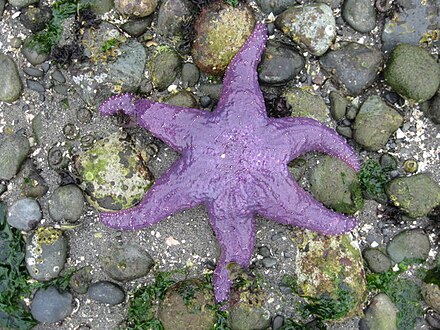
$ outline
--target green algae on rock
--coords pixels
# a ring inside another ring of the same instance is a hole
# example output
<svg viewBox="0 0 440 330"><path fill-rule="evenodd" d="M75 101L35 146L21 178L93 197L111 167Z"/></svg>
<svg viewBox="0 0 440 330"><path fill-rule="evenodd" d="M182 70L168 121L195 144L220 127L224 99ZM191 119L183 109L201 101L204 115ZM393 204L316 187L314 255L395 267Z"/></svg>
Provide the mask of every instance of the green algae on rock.
<svg viewBox="0 0 440 330"><path fill-rule="evenodd" d="M160 91L165 90L168 86L172 84L181 68L181 60L179 56L172 47L164 46L158 46L155 51L148 63L148 67L153 85Z"/></svg>
<svg viewBox="0 0 440 330"><path fill-rule="evenodd" d="M422 173L413 176L396 178L389 182L389 183L386 187L386 192L392 202L406 213L413 218L422 217L428 215L434 208L440 204L440 187L428 174Z"/></svg>
<svg viewBox="0 0 440 330"><path fill-rule="evenodd" d="M192 50L192 53L195 63L200 69L209 74L220 75L224 73L228 64L244 43L251 34L255 24L255 19L251 9L247 6L241 3L236 7L229 6L222 1L216 1L204 9L197 20L195 25L196 35Z"/></svg>
<svg viewBox="0 0 440 330"><path fill-rule="evenodd" d="M153 183L153 178L146 164L145 156L141 156L140 151L136 150L132 143L126 139L119 133L115 133L101 140L97 141L92 148L83 152L75 157L75 167L78 174L82 180L82 186L87 195L89 202L94 206L100 210L108 210L112 211L126 209L135 205L142 197L146 191Z"/></svg>
<svg viewBox="0 0 440 330"><path fill-rule="evenodd" d="M307 303L304 307L306 312L316 314L322 319L342 321L356 315L361 315L366 291L366 284L362 256L356 241L352 240L349 234L327 237L308 230L295 231L292 240L297 247L296 267L293 276L295 280L295 291L304 298Z"/></svg>
<svg viewBox="0 0 440 330"><path fill-rule="evenodd" d="M298 88L292 88L285 91L283 95L288 105L292 108L291 113L291 117L306 117L314 119L319 121L324 124L330 121L329 111L324 101L321 97L310 92L304 89Z"/></svg>

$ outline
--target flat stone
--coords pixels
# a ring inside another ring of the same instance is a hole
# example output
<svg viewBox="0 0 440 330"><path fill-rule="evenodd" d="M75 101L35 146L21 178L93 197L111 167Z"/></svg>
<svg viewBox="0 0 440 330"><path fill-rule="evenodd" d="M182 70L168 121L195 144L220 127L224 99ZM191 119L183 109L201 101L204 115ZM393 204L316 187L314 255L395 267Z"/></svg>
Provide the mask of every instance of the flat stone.
<svg viewBox="0 0 440 330"><path fill-rule="evenodd" d="M106 304L113 306L119 304L123 302L125 298L125 294L122 288L118 285L114 283L107 281L101 281L91 284L87 292L89 298L98 302Z"/></svg>
<svg viewBox="0 0 440 330"><path fill-rule="evenodd" d="M393 260L394 262L398 263L405 260L415 260L423 262L428 256L431 246L430 242L428 237L423 230L419 229L415 229L411 230L407 230L399 233L391 240L387 246L387 252Z"/></svg>
<svg viewBox="0 0 440 330"><path fill-rule="evenodd" d="M372 248L368 248L363 251L363 256L368 265L369 269L373 272L378 273L383 273L389 271L392 265L391 266L391 261L389 257L381 251L377 249Z"/></svg>
<svg viewBox="0 0 440 330"><path fill-rule="evenodd" d="M4 54L0 54L0 75L2 78L0 81L0 101L11 102L15 101L20 97L22 90L22 85L20 77L15 63L12 58Z"/></svg>
<svg viewBox="0 0 440 330"><path fill-rule="evenodd" d="M361 94L363 90L371 85L375 80L379 71L381 70L383 63L383 55L379 50L356 43L351 43L351 42L334 51L330 51L320 58L320 64L332 77L338 83L343 85L351 95L357 95Z"/></svg>
<svg viewBox="0 0 440 330"><path fill-rule="evenodd" d="M59 70L55 70L52 74L52 78L56 81L60 83L65 83L66 81L66 79L62 72Z"/></svg>
<svg viewBox="0 0 440 330"><path fill-rule="evenodd" d="M28 88L39 93L44 93L46 89L45 88L40 82L33 80L26 80L26 82L27 88Z"/></svg>
<svg viewBox="0 0 440 330"><path fill-rule="evenodd" d="M25 231L29 231L35 228L42 218L42 214L41 209L39 203L35 199L29 198L25 198L17 201L8 209L7 222L13 227Z"/></svg>
<svg viewBox="0 0 440 330"><path fill-rule="evenodd" d="M8 136L0 141L0 179L5 180L9 180L13 178L18 172L22 163L26 158L30 150L30 146L29 141L24 135L18 134L14 134L16 135Z"/></svg>
<svg viewBox="0 0 440 330"><path fill-rule="evenodd" d="M35 68L31 67L27 67L22 70L26 73L24 74L26 74L33 77L39 78L44 76L44 72L42 70Z"/></svg>
<svg viewBox="0 0 440 330"><path fill-rule="evenodd" d="M373 1L369 0L345 0L342 9L342 15L345 21L354 29L362 33L367 33L374 29L376 25L376 12Z"/></svg>
<svg viewBox="0 0 440 330"><path fill-rule="evenodd" d="M46 289L39 289L35 294L32 300L31 311L32 316L39 322L45 322L52 323L62 321L66 317L72 313L73 309L73 298L71 294L67 292L61 294L55 287L51 286Z"/></svg>
<svg viewBox="0 0 440 330"><path fill-rule="evenodd" d="M275 21L275 25L295 42L316 56L321 56L328 50L336 35L336 24L331 7L321 3L301 6L290 7L279 15Z"/></svg>

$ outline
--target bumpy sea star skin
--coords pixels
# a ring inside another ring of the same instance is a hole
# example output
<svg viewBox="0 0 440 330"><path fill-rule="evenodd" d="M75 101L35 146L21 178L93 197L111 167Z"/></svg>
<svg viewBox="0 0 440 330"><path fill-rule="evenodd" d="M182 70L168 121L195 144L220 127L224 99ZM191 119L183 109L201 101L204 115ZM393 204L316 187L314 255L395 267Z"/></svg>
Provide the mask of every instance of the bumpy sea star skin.
<svg viewBox="0 0 440 330"><path fill-rule="evenodd" d="M184 108L137 98L129 93L111 98L100 107L101 115L111 115L121 111L130 115L136 115L138 124L182 154L181 158L173 164L167 172L159 178L136 207L113 213L101 213L102 223L114 228L128 230L140 229L154 224L174 213L202 204L206 207L210 223L221 248L221 254L214 273L213 281L216 301L227 300L231 284L226 266L232 261L244 267L248 266L254 249L255 239L255 213L282 224L307 228L328 235L341 234L355 228L355 219L331 211L315 200L294 181L288 170L289 161L308 151L320 151L339 158L355 169L360 169L357 156L345 140L330 129L314 120L305 118L268 118L262 93L259 87L256 69L265 46L267 31L265 25L257 24L253 33L231 62L225 74L221 96L215 111L211 113L197 109Z"/></svg>

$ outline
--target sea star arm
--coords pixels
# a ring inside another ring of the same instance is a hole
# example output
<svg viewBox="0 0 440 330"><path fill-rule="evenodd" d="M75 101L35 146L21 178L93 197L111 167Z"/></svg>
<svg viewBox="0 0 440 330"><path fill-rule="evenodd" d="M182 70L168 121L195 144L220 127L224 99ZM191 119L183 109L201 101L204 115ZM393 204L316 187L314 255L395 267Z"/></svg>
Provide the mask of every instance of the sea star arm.
<svg viewBox="0 0 440 330"><path fill-rule="evenodd" d="M185 108L162 103L154 102L147 99L137 99L133 94L122 94L111 98L101 105L100 112L103 115L112 115L121 111L128 115L135 115L139 125L147 129L154 135L162 140L176 150L180 152L191 143L193 136L193 132L197 132L207 121L207 114L199 109Z"/></svg>
<svg viewBox="0 0 440 330"><path fill-rule="evenodd" d="M258 83L257 67L259 63L263 52L265 48L265 43L267 39L267 27L263 24L257 24L252 34L245 43L229 64L223 80L223 87L216 111L218 112L232 110L235 112L242 110L244 115L249 115L252 111L256 111L258 115L266 116L266 112L265 108L264 99Z"/></svg>
<svg viewBox="0 0 440 330"><path fill-rule="evenodd" d="M214 294L217 302L224 301L228 299L230 289L232 284L227 267L232 261L244 268L248 267L254 250L255 240L255 220L252 213L243 209L231 208L230 198L221 197L208 205L207 209L211 226L221 247L221 253L213 277Z"/></svg>
<svg viewBox="0 0 440 330"><path fill-rule="evenodd" d="M148 191L140 203L134 207L123 211L100 213L101 221L107 226L118 229L131 230L141 229L150 226L171 215L185 209L194 207L202 202L199 192L199 183L203 183L203 178L196 183L195 178L199 178L200 174L195 172L192 167L188 167L187 160L184 156L169 168L167 172L160 177Z"/></svg>
<svg viewBox="0 0 440 330"><path fill-rule="evenodd" d="M275 176L261 178L261 182L259 190L264 197L257 209L257 213L267 218L286 225L291 225L301 227L312 230L325 235L338 235L352 230L356 225L356 219L353 217L349 217L330 210L316 200L307 192L302 189L290 176L286 168L286 173Z"/></svg>
<svg viewBox="0 0 440 330"><path fill-rule="evenodd" d="M344 138L339 135L333 130L313 119L307 118L296 118L289 117L271 121L278 127L282 128L281 133L284 137L284 145L291 151L290 159L293 159L300 155L310 151L317 151L329 154L342 160L357 171L360 169L360 164L357 156L355 152L347 143Z"/></svg>

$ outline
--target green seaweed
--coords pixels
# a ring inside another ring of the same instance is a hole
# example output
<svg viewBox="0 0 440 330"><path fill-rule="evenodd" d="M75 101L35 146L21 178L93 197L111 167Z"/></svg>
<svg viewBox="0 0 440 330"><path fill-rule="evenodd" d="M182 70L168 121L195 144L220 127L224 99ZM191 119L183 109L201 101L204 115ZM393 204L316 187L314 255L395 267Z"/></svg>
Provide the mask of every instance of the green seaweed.
<svg viewBox="0 0 440 330"><path fill-rule="evenodd" d="M234 7L238 6L239 2L239 0L225 0L225 3L233 7Z"/></svg>
<svg viewBox="0 0 440 330"><path fill-rule="evenodd" d="M434 268L427 271L424 277L423 281L428 284L435 284L439 286L440 286L440 266L438 266Z"/></svg>
<svg viewBox="0 0 440 330"><path fill-rule="evenodd" d="M385 187L389 180L390 179L388 174L381 166L377 161L370 159L363 163L362 167L358 174L361 189L366 199L375 199L381 201L388 199L385 192Z"/></svg>

